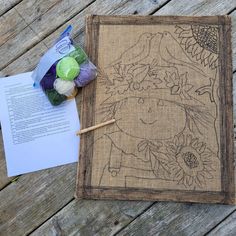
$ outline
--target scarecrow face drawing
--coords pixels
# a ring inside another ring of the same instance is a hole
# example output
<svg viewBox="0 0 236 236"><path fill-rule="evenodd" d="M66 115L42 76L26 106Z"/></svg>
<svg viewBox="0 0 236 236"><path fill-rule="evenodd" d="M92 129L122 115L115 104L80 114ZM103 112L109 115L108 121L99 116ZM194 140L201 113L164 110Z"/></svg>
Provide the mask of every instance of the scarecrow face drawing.
<svg viewBox="0 0 236 236"><path fill-rule="evenodd" d="M173 102L160 99L157 96L156 98L148 97L142 96L144 97L129 97L123 101L123 104L120 109L117 110L115 115L116 123L119 129L123 132L133 137L146 139L151 140L164 140L172 138L174 134L178 134L184 129L186 121L185 120L185 112L183 108ZM177 127L176 125L176 116L181 117ZM167 130L166 128L166 124L167 120L169 125ZM130 107L133 109L129 112Z"/></svg>
<svg viewBox="0 0 236 236"><path fill-rule="evenodd" d="M209 78L204 72L202 65L188 55L176 38L172 32L145 33L140 35L135 43L119 56L115 61L100 69L98 79L100 84L105 90L105 98L100 105L99 115L103 121L115 118L116 122L114 130L104 134L105 138L109 140L109 155L103 166L103 173L97 185L104 186L109 185L109 179L116 178L116 185L127 186L130 178L138 178L139 183L149 181L155 186L166 181L166 185L173 183L178 185L185 189L202 189L214 177L214 173L219 166L217 138L215 127L216 116L214 112L214 78ZM195 82L193 76L197 74L204 81L210 81L204 86L200 87ZM211 109L198 97L204 94L208 98ZM208 134L215 135L210 147L206 145ZM168 48L170 44L175 44L175 50ZM181 61L176 53L181 54ZM216 61L214 61L214 68L210 69L215 70Z"/></svg>
<svg viewBox="0 0 236 236"><path fill-rule="evenodd" d="M164 139L168 139L172 137L173 133L177 133L181 132L184 128L185 124L185 113L182 108L171 102L164 100L146 97L138 97L132 98L128 98L127 107L134 107L133 111L134 115L130 115L126 117L127 119L123 120L122 117L125 117L125 113L127 113L127 109L125 107L117 112L116 116L117 120L117 126L123 131L123 127L127 127L127 123L130 124L129 134L135 137L139 138L143 138L151 140L156 139L160 140ZM179 115L177 116L182 118L178 126L175 125L175 116L173 116L173 113ZM165 129L166 120L168 120L169 125L168 130ZM139 129L136 128L138 125Z"/></svg>

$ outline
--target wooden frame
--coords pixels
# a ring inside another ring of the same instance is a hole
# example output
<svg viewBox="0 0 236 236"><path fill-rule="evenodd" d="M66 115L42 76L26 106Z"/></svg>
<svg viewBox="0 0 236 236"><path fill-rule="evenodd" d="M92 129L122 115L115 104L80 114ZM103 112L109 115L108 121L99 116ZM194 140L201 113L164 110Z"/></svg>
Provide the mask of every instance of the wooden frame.
<svg viewBox="0 0 236 236"><path fill-rule="evenodd" d="M233 115L232 86L231 27L231 19L227 16L212 16L196 17L174 16L91 16L87 17L86 34L86 50L92 61L97 64L98 60L99 32L100 25L110 25L137 24L142 25L153 24L184 24L188 23L195 24L208 24L219 25L220 33L219 59L220 63L220 99L221 121L220 139L221 155L221 175L222 191L218 192L210 191L161 190L152 190L136 188L108 187L97 187L91 186L91 180L93 151L94 133L90 132L81 136L76 195L78 198L93 199L110 199L133 200L169 200L185 202L222 203L233 204L235 195L234 178L233 134ZM81 129L95 125L94 115L95 109L96 87L97 79L82 90L81 125Z"/></svg>

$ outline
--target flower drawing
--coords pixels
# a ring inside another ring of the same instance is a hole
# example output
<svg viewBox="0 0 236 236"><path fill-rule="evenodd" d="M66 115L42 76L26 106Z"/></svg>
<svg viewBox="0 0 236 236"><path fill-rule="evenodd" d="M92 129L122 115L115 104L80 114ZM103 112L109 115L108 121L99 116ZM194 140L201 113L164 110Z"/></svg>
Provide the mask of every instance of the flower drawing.
<svg viewBox="0 0 236 236"><path fill-rule="evenodd" d="M180 43L183 47L185 51L186 51L193 56L192 57L201 62L204 66L208 66L212 69L213 69L217 68L218 64L218 44L219 46L218 39L218 32L219 30L217 26L201 25L193 25L183 26L177 25L176 28L175 32L180 40Z"/></svg>
<svg viewBox="0 0 236 236"><path fill-rule="evenodd" d="M193 187L197 187L201 188L205 186L207 179L212 179L214 175L215 170L213 166L212 158L214 154L209 148L207 148L205 143L200 142L198 138L194 138L190 135L184 135L182 134L178 136L175 136L173 141L168 143L170 144L167 147L167 155L169 158L167 165L171 174L172 179L178 182L178 184L183 184L187 188Z"/></svg>

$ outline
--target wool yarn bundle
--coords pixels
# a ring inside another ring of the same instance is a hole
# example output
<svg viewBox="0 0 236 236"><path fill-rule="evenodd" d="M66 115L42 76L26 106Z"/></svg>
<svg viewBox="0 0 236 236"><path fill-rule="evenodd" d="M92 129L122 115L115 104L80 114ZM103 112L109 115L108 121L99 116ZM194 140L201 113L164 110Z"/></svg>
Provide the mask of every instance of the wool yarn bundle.
<svg viewBox="0 0 236 236"><path fill-rule="evenodd" d="M72 26L70 24L61 34L59 38L55 42L53 46L43 55L33 73L32 72L32 77L34 81L34 87L41 87L47 96L49 101L53 105L58 105L66 100L74 98L77 94L78 90L77 87L82 87L86 85L91 81L96 78L97 70L95 66L89 59L87 55L81 47L77 45L75 45L71 37Z"/></svg>
<svg viewBox="0 0 236 236"><path fill-rule="evenodd" d="M91 61L86 61L85 63L81 64L80 69L80 73L78 75L75 79L75 83L78 87L82 87L86 85L92 80L96 77L97 73L97 70L93 63L89 62Z"/></svg>
<svg viewBox="0 0 236 236"><path fill-rule="evenodd" d="M96 78L97 70L95 66L88 58L85 52L80 47L76 46L74 51L70 52L70 53L53 64L41 80L40 83L41 87L47 96L51 104L55 106L60 104L64 101L72 98L76 96L78 91L77 87L82 87L86 85L91 81Z"/></svg>
<svg viewBox="0 0 236 236"><path fill-rule="evenodd" d="M73 81L69 81L61 79L56 79L53 84L54 88L58 93L69 97L72 96L73 92L74 92L75 84Z"/></svg>

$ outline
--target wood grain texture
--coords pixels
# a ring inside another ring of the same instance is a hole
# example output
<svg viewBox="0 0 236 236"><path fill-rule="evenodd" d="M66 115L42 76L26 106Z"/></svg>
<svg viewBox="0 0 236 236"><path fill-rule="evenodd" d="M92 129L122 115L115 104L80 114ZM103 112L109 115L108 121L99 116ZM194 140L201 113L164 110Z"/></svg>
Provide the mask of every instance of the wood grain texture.
<svg viewBox="0 0 236 236"><path fill-rule="evenodd" d="M96 14L122 14L120 15L128 14L132 14L134 10L137 5L137 2L133 1L125 1L121 0L113 1L111 5L111 0L98 0L86 8L81 12L74 17L69 21L66 23L73 25L76 30L74 31L72 35L75 40L79 37L82 32L84 32L85 26L85 19L87 15ZM140 14L147 14L156 9L162 4L163 4L168 1L166 0L162 0L155 3L152 1L147 1L141 0L138 5L142 5L142 11L140 11ZM54 35L48 35L50 36L45 39L45 44L50 46L54 39ZM63 31L64 27L59 27L56 32L58 33Z"/></svg>
<svg viewBox="0 0 236 236"><path fill-rule="evenodd" d="M0 72L1 76L24 72L30 70L32 70L39 60L42 55L47 49L43 41L38 44L8 66ZM130 13L140 5L136 3L127 2L124 4L117 2L117 6L113 4L112 6L109 1L102 1L104 6L100 11L105 13L110 11L114 9L116 13L121 13L126 14ZM80 27L82 25L83 30L83 17L91 11L95 12L99 5L101 6L101 2L98 2L95 6L91 5L86 11L82 16L77 17L71 22L75 27L78 26ZM162 3L165 1L158 2L160 3L142 1L140 4L142 4L142 7L139 12L142 13L148 13L152 11ZM49 46L53 42L55 38L64 28L64 26L55 32L48 42ZM80 42L83 42L84 37L78 36ZM9 180L6 177L5 180ZM8 184L5 182L4 180L4 184ZM2 167L5 168L5 165ZM31 9L34 10L35 8Z"/></svg>
<svg viewBox="0 0 236 236"><path fill-rule="evenodd" d="M143 203L147 209L153 204L149 202L105 201L81 200L79 201L75 199L55 215L36 230L32 235L54 235L61 231L67 235L83 234L85 232L89 235L111 235L111 231L113 233L119 232L122 228L126 229L117 235L168 235L173 235L176 229L179 235L202 235L207 232L217 224L221 222L226 216L230 214L236 209L235 206L220 205L192 204L170 203L169 202L163 203L156 203L150 208L146 212ZM236 232L234 229L234 221L232 221L230 228L232 228L232 232ZM108 203L110 210L107 211L106 203ZM58 227L54 226L59 225L60 231L58 232ZM141 216L140 214L144 209L144 212ZM119 218L120 217L125 220L124 221ZM127 218L124 216L131 216Z"/></svg>
<svg viewBox="0 0 236 236"><path fill-rule="evenodd" d="M2 15L17 4L23 0L6 0L8 1L4 0L0 0L0 16Z"/></svg>
<svg viewBox="0 0 236 236"><path fill-rule="evenodd" d="M14 9L22 16L27 24L29 24L36 20L42 23L39 24L43 24L43 22L41 22L40 17L42 18L47 17L47 14L44 14L49 11L51 10L49 9L55 8L56 11L55 5L59 4L62 1L60 0L46 0L48 1L42 0L25 0L21 2L14 8ZM65 11L67 10L65 9L64 9ZM50 12L49 15L51 15Z"/></svg>
<svg viewBox="0 0 236 236"><path fill-rule="evenodd" d="M103 68L104 65L98 61L98 52L102 46L98 43L100 31L98 27L106 25L112 25L114 29L118 25L134 25L138 23L138 25L156 25L161 28L161 24L208 24L219 25L219 59L219 76L220 88L219 92L220 100L219 106L220 114L220 142L219 146L221 151L221 174L222 190L218 192L211 191L208 189L193 191L176 190L171 188L165 190L161 188L147 188L148 184L144 189L132 186L122 188L122 182L115 184L111 182L108 185L104 184L100 186L92 183L91 176L96 174L92 171L94 151L96 141L92 132L81 137L80 144L80 151L78 171L77 190L76 196L79 198L92 199L110 199L133 200L167 200L188 202L221 203L233 204L235 194L234 175L233 140L232 84L231 49L231 22L228 16L203 17L169 16L148 16L144 17L140 16L95 16L87 17L86 40L86 48L88 53L95 65L99 64ZM101 93L97 81L94 81L82 90L83 105L81 109L82 113L81 124L82 128L93 126L95 121L95 110L98 109L96 93ZM105 166L96 176L97 177L104 173ZM138 175L138 171L136 171L135 175ZM126 175L130 175L127 171ZM103 157L96 157L100 159ZM101 165L101 163L96 164Z"/></svg>
<svg viewBox="0 0 236 236"><path fill-rule="evenodd" d="M10 75L31 71L35 68L41 57L48 49L48 47L43 43L41 42L29 50L19 58L9 65L4 69L0 71L0 76L5 76Z"/></svg>
<svg viewBox="0 0 236 236"><path fill-rule="evenodd" d="M19 178L19 180L7 186L7 187L0 191L0 210L1 214L0 221L0 234L5 236L10 235L24 235L29 233L60 209L66 205L71 199L74 193L76 165L74 164L70 164L59 167L24 175Z"/></svg>
<svg viewBox="0 0 236 236"><path fill-rule="evenodd" d="M132 236L137 235L148 235L152 236L157 235L199 235L203 235L207 232L235 209L236 208L231 206L217 205L190 204L170 203L157 203L154 205L139 217L137 218L122 231L117 235L128 235Z"/></svg>
<svg viewBox="0 0 236 236"><path fill-rule="evenodd" d="M43 14L44 14L60 1L61 0L52 0L48 1L42 0L38 1L24 0L11 9L5 14L0 18L0 33L1 31L0 40L0 45L3 45L6 41L11 39L15 37L19 34L21 33L21 31L27 27L33 27L29 25L37 19L39 20L40 18L44 17ZM31 39L24 36L25 40L29 40ZM13 45L14 47L19 46L17 45ZM32 30L36 32L37 34L37 30Z"/></svg>
<svg viewBox="0 0 236 236"><path fill-rule="evenodd" d="M129 203L122 201L80 201L74 200L64 208L30 235L34 236L47 235L60 235L60 231L64 235L83 235L87 236L92 235L113 235L125 226L144 210L152 204L149 202L142 203L133 201Z"/></svg>
<svg viewBox="0 0 236 236"><path fill-rule="evenodd" d="M224 164L226 168L222 171L223 177L222 179L223 181L228 178L228 183L229 184L225 185L224 191L227 192L226 197L226 202L231 204L235 204L235 170L234 165L235 161L234 154L234 134L233 129L234 125L233 114L233 96L232 98L233 90L233 86L232 63L232 47L231 36L232 32L231 19L232 18L229 17L225 18L221 18L221 23L226 25L222 28L222 32L221 36L223 36L222 41L225 40L225 45L220 50L220 54L222 55L221 60L222 67L220 69L221 76L223 77L224 83L224 89L222 94L225 98L224 97L223 102L221 105L222 112L225 113L225 118L224 131L220 133L223 136L221 141L225 150L225 154L223 151L223 156Z"/></svg>
<svg viewBox="0 0 236 236"><path fill-rule="evenodd" d="M139 12L143 14L150 13L166 1L159 1L158 3L152 2L148 2L143 0L139 3L142 4L142 9L136 1L132 2L128 1L129 2L117 1L112 5L110 0L105 1L98 1L88 7L83 11L77 15L70 21L66 24L72 24L76 30L77 27L81 30L74 32L75 42L79 42L81 46L84 46L84 17L88 14L99 11L103 14L107 14L113 10L114 10L116 14L131 14L136 9L140 8ZM43 54L54 41L57 36L64 30L65 26L62 26L51 35L41 42L37 44L21 56L7 66L7 67L0 71L0 76L13 75L13 74L22 73L34 69L40 58ZM6 162L3 160L4 156L0 157L0 158L4 164ZM8 183L5 180L4 185ZM5 165L2 168L5 169ZM7 180L6 176L4 179Z"/></svg>
<svg viewBox="0 0 236 236"><path fill-rule="evenodd" d="M231 16L232 24L232 50L233 66L233 71L235 71L236 67L236 11L234 11L229 15Z"/></svg>
<svg viewBox="0 0 236 236"><path fill-rule="evenodd" d="M236 73L234 73L233 76L233 87L234 85L233 92L233 106L234 112L233 110L234 120L234 125L236 125ZM235 131L236 126L234 129L235 136L236 138L236 129Z"/></svg>
<svg viewBox="0 0 236 236"><path fill-rule="evenodd" d="M7 174L6 165L4 151L2 135L2 132L0 135L0 190L6 186L13 178L14 177L7 177Z"/></svg>
<svg viewBox="0 0 236 236"><path fill-rule="evenodd" d="M111 0L98 0L86 8L66 23L66 25L72 24L76 30L74 31L72 35L75 39L75 42L84 43L85 16L91 14L123 14L121 15L131 14L137 11L140 15L147 14L152 12L167 1L157 1L159 2L141 0L141 2L131 1L124 2L123 0L116 1L111 4ZM171 1L155 13L156 14L169 15L167 14L188 15L205 15L225 14L229 11L236 6L235 1L230 0L229 4L222 4L222 1L218 0L216 1L210 1L198 0L197 2L193 1L188 2L176 1L173 5ZM37 44L18 58L5 67L4 69L0 70L0 76L11 75L17 73L23 72L33 68L38 62L38 57L34 57L40 49L42 47L42 53L46 51L46 48L51 46L55 39L65 28L67 26L63 25L56 30L40 42L41 45ZM236 47L233 47L233 59L234 65L233 69L236 70ZM232 33L234 37L236 33L235 25L236 19L235 17L232 19L233 23L233 29ZM26 58L30 63L30 67L25 67L25 62ZM233 46L236 40L233 36ZM3 59L2 57L0 60L0 64ZM41 46L43 43L46 47ZM208 11L210 13L204 13ZM187 12L186 7L188 10Z"/></svg>
<svg viewBox="0 0 236 236"><path fill-rule="evenodd" d="M39 43L31 49L27 51L24 55L9 65L6 69L1 71L0 74L2 76L16 73L20 73L32 69L36 65L40 57L47 49L43 41ZM133 11L132 4L130 3L126 5L118 4L118 6L110 4L110 0L103 4L108 4L101 11L105 13L115 8L118 14L120 10L125 14ZM30 179L35 178L39 178L44 182L41 184L46 184L47 180L45 175L45 180L43 180L45 174L43 170L42 172L34 173L27 175L28 177L22 176L17 182L8 186L16 185L20 181L26 182ZM56 181L64 181L62 186L66 185L70 189L71 193L66 195L71 197L69 201L66 197L68 203L71 200L74 194L74 189L75 185L69 183L75 180L75 172L73 177L71 175L71 179L67 180L63 178ZM31 200L38 190L34 189L31 190L27 189L19 194L23 194L22 199L23 199L27 196L27 200L21 200L21 202L27 202L30 197L29 195L31 194ZM143 9L142 9L144 14L147 10L151 11L156 9L157 4L153 3L147 3ZM34 222L35 224L31 226L30 230L35 227L46 219L45 215L40 215L40 213L35 217L38 219L38 223ZM32 213L29 208L25 213L30 215L34 214L38 206L32 207ZM57 178L58 167L50 170L53 177ZM45 200L49 194L54 194L55 190L54 188L51 193L45 191L45 197L43 192L41 198ZM57 211L60 207L56 208L52 208L50 212L45 213L47 216ZM12 190L8 187L3 190L8 194L12 195ZM23 213L19 213L22 217L21 221L23 222L28 220L29 218L25 217ZM18 217L14 218L12 217L12 224L16 226ZM59 201L64 200L65 196L58 194ZM59 189L57 190L61 192L61 184L54 187ZM49 205L41 207L47 212ZM54 36L58 35L64 27L58 30ZM67 172L69 167L66 167L66 170L62 173L62 177ZM23 229L19 229L14 226L16 231L22 232ZM96 11L96 8L98 8L99 4L90 10ZM5 198L8 204L12 204L9 199ZM75 26L80 26L80 20ZM29 221L26 228L31 224ZM76 101L80 100L79 95ZM70 168L75 168L73 164ZM4 164L3 157L1 157ZM54 39L52 38L51 44ZM8 184L5 181L4 184ZM7 204L5 201L5 207ZM147 7L150 6L150 9ZM5 168L5 165L2 167ZM24 177L22 181L21 179ZM83 42L83 36L82 39ZM13 201L13 199L10 200ZM6 230L6 228L3 229Z"/></svg>
<svg viewBox="0 0 236 236"><path fill-rule="evenodd" d="M201 16L208 15L215 15L219 14L220 15L224 15L226 14L236 7L236 3L234 0L230 0L226 2L223 2L219 0L212 0L208 1L202 0L198 0L189 2L188 0L182 0L180 1L176 0L172 0L157 12L153 15L197 15Z"/></svg>
<svg viewBox="0 0 236 236"><path fill-rule="evenodd" d="M218 225L211 231L206 235L211 236L221 236L225 235L230 236L234 236L236 232L236 223L235 225L236 219L236 211L233 212L233 213L229 215L225 220Z"/></svg>
<svg viewBox="0 0 236 236"><path fill-rule="evenodd" d="M168 0L163 0L156 2L141 0L137 5L136 1L129 2L125 2L122 0L112 2L109 0L101 1L103 0L98 0L90 5L66 23L66 25L72 24L75 30L74 30L72 35L76 42L82 43L83 47L84 39L85 19L86 15L91 14L97 13L102 14L113 14L113 10L117 14L132 14L135 9L139 9L139 14L147 14L153 11L158 8L162 4L163 4ZM49 48L64 29L67 26L63 25L33 47L29 50L28 50L21 56L8 65L0 71L1 76L7 75L11 75L16 73L20 73L31 69L38 63L39 57L38 53L42 51L42 53L46 51L48 46ZM38 39L33 37L31 40L33 45ZM14 46L20 39L17 38L11 47L15 47ZM0 58L0 65L5 62L6 61ZM28 67L25 64L26 59L30 63ZM46 25L50 25L50 28L52 31L53 27L50 23ZM20 53L23 49L18 49ZM7 43L12 44L12 41ZM17 36L21 38L24 36ZM141 4L143 6L140 8ZM44 16L41 17L44 18ZM27 45L29 47L31 46Z"/></svg>
<svg viewBox="0 0 236 236"><path fill-rule="evenodd" d="M227 1L226 5L225 2L219 0L207 1L201 0L193 1L189 2L188 0L183 0L179 1L177 0L173 0L170 2L162 8L157 12L153 15L165 15L169 14L186 15L215 15L219 14L220 15L224 15L226 14L236 7L236 1L232 0ZM232 46L233 52L232 50L233 58L233 70L235 70L236 68L236 28L235 30L236 24L236 12L234 11L229 15L233 17L232 20L232 27L233 25L232 34L232 38L233 48Z"/></svg>
<svg viewBox="0 0 236 236"><path fill-rule="evenodd" d="M235 6L235 1L175 1L171 5L172 0L155 14L159 14L168 14L191 15L225 14ZM94 14L131 14L137 12L140 14L146 14L155 11L161 1L148 1L144 0L140 1L113 1L104 1L104 6L102 1L96 1L99 3L95 6L91 5L85 9L87 14L93 13ZM36 64L41 54L47 50L47 47L42 43L36 44L33 42L34 47L26 51L23 55L16 59L12 59L13 62L8 65L5 69L0 71L0 75L10 75L26 71L32 69ZM89 236L90 229L93 225L93 221L89 222L88 218L81 218L80 209L74 208L78 211L71 212L65 208L63 218L69 225L63 225L61 221L62 231L63 233L63 227L72 227L71 232L77 232L76 228L86 220L87 224L83 226L79 232L87 232ZM18 220L18 223L23 228L26 222L26 226L29 227L30 222L27 223L27 221L31 221L31 214L30 210L26 211L26 215L21 211L21 218L19 217L20 206L16 211L18 218L11 217L14 228ZM56 208L53 203L53 208L47 216L44 214L40 218L41 210L37 214L34 205L32 205L34 214L32 216L39 220L39 224L35 223L32 229L48 218L48 215L52 214L61 208L60 207ZM80 28L81 24L78 24L85 19L83 19L84 15L78 14L68 22L75 22L75 28ZM234 69L236 68L235 59L235 54L236 50L235 43L235 23L233 23L233 47ZM76 42L84 43L84 31L78 34L75 32ZM45 207L47 199L47 195L43 197L44 193L40 193L43 200L43 210L47 210L50 206L51 202L49 201L48 206ZM50 46L53 41L53 38L57 36L66 26L65 25L60 27L56 34L52 35L52 38L48 41ZM48 224L48 229L42 232L52 232L48 235L61 235L55 233L51 224ZM130 205L130 202L125 202L127 209L125 213L131 214L133 205ZM10 0L6 1L4 0L0 2L9 6L19 1L17 0ZM24 193L30 200L30 195L34 196L36 190L29 188L28 193ZM96 213L94 212L93 218L99 218L103 209L102 205ZM107 222L106 220L112 212L108 212L100 217L103 219L100 222ZM222 219L230 212L226 209L222 209L219 215L222 215ZM64 181L61 185L57 184L58 191L68 184ZM6 198L15 192L9 189L8 189L7 194L3 194ZM58 194L56 201L62 201L64 197L63 194ZM75 222L75 228L69 223L74 221L73 217L78 217L74 219L80 219L79 222ZM100 230L102 232L106 232L106 225L101 223ZM39 175L35 173L40 180L44 174L43 170ZM51 174L52 176L56 175L58 168L55 168ZM198 230L197 226L190 230L189 228L189 232L195 232ZM53 216L55 228L60 229ZM72 198L74 186L70 185L71 191L71 198ZM189 217L195 209L192 208L188 210L189 212ZM206 211L206 218L212 214ZM80 201L80 203L83 207L83 202L91 202L89 201ZM66 170L62 173L64 175L70 170ZM24 179L25 183L30 180L29 178ZM3 12L4 8L0 7L0 12ZM14 215L15 211L12 207L12 215ZM21 189L25 185L21 182ZM49 194L49 189L45 193L45 194ZM75 178L75 171L74 174L71 178ZM47 182L45 179L44 183L46 186ZM133 214L132 213L132 217L138 217ZM44 6L40 5L40 6L43 10ZM0 61L5 58L0 57ZM50 25L51 21L46 23ZM81 28L85 27L83 23ZM113 206L112 210L117 207ZM59 177L58 181L62 181ZM68 180L69 184L72 180ZM19 193L19 197L23 193ZM15 197L15 201L17 201L17 197ZM29 201L33 204L33 200ZM195 224L197 225L197 217ZM19 232L23 232L21 228ZM15 45L18 45L17 40ZM30 174L31 179L33 174ZM162 213L165 217L165 212ZM39 229L45 225L43 224ZM11 228L9 225L9 232ZM2 157L0 154L0 160ZM72 164L71 168L74 168ZM217 209L220 206L216 206ZM171 209L174 211L174 207ZM14 229L13 232L17 232ZM20 234L24 236L24 233ZM68 235L74 235L73 233ZM16 183L13 184L15 187ZM173 233L175 229L173 228ZM233 12L234 16L235 12Z"/></svg>
<svg viewBox="0 0 236 236"><path fill-rule="evenodd" d="M67 1L61 1L51 7L50 5L46 4L47 8L47 12L44 8L44 14L37 17L30 22L29 9L27 12L27 8L21 8L19 9L21 13L18 12L24 20L23 24L28 21L27 26L18 33L13 37L9 38L7 42L0 46L0 54L4 55L4 59L0 59L0 69L3 69L5 67L15 59L32 47L34 44L39 43L42 39L48 35L53 32L53 30L63 24L69 19L75 15L88 5L93 0L80 1L78 0L74 1L71 0ZM32 12L37 11L37 3L30 7ZM7 26L14 32L16 29ZM24 19L24 15L26 15L27 21ZM53 40L57 39L55 36ZM43 2L40 3L43 4ZM34 17L34 15L31 16Z"/></svg>
<svg viewBox="0 0 236 236"><path fill-rule="evenodd" d="M220 73L222 76L222 80L221 78L219 87L223 88L222 91L223 91L221 95L221 102L220 106L223 111L228 118L227 122L222 123L221 126L221 133L224 133L223 129L227 132L231 132L231 133L225 136L221 134L221 142L223 142L223 144L221 148L223 151L223 156L225 157L229 157L229 156L233 157L233 120L232 111L233 107L232 94L232 81L233 83L232 74L232 64L231 60L229 62L228 57L225 61L223 58L229 56L231 58L232 53L231 44L231 40L229 37L226 39L224 38L227 31L229 36L231 33L231 27L226 26L220 30L220 39L221 41L225 40L225 41L228 46L227 48L222 48L221 46L220 53L222 56L220 59L220 64L222 65L220 68ZM229 166L227 165L233 166L234 164L234 158L230 158L229 162L226 161L226 158L223 158L223 161L224 165ZM223 175L222 180L224 180L226 176L229 176L229 173L233 171L232 170L226 171L225 171L221 174ZM230 191L229 189L229 196L231 191L232 190L233 195L235 195L235 184L231 183L229 184L233 187ZM228 92L224 92L226 88L230 88ZM226 145L228 145L228 143L231 148L230 147L227 151ZM228 155L227 153L230 149L230 154ZM229 124L230 128L226 128ZM229 137L230 141L228 142L227 140ZM234 200L231 202L233 203L236 201ZM227 78L229 79L224 79ZM225 139L226 136L226 140Z"/></svg>
<svg viewBox="0 0 236 236"><path fill-rule="evenodd" d="M14 37L24 29L27 25L23 18L22 18L14 8L13 8L10 10L0 18L0 46L2 46L8 40L12 37Z"/></svg>

